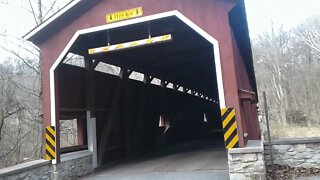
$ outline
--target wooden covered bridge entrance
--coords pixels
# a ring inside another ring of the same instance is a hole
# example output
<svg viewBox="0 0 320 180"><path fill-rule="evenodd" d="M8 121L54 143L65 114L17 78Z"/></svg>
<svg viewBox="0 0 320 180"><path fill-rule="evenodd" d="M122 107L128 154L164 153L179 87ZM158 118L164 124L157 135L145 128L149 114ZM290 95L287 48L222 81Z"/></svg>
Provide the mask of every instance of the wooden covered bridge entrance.
<svg viewBox="0 0 320 180"><path fill-rule="evenodd" d="M259 135L256 106L256 86L244 6L242 1L235 0L169 1L120 1L98 0L93 1L79 0L71 3L54 16L32 31L25 38L40 46L41 54L44 114L44 127L54 126L56 134L54 148L53 163L90 155L94 168L127 157L131 157L165 147L169 145L201 140L211 140L219 147L224 146L224 141L234 147L245 147L248 140L259 140ZM66 146L69 135L62 134L65 130L63 124L66 120L74 129L74 144ZM110 22L116 15L110 13L126 9L130 10L117 13L119 15L136 11L136 15L119 18L119 22ZM235 117L229 116L224 126L221 120L221 108L232 107L235 111L223 111L226 115L235 112ZM222 126L233 130L224 134Z"/></svg>

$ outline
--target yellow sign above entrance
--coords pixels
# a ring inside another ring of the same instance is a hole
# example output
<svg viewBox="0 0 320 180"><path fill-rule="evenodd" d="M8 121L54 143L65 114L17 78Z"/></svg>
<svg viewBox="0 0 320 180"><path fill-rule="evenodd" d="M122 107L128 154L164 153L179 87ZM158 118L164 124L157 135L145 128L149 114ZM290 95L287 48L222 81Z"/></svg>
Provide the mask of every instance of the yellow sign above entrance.
<svg viewBox="0 0 320 180"><path fill-rule="evenodd" d="M108 23L117 22L115 21L120 21L133 18L138 17L143 15L142 7L138 7L136 8L135 8L127 10L117 12L108 14L106 16L106 22Z"/></svg>

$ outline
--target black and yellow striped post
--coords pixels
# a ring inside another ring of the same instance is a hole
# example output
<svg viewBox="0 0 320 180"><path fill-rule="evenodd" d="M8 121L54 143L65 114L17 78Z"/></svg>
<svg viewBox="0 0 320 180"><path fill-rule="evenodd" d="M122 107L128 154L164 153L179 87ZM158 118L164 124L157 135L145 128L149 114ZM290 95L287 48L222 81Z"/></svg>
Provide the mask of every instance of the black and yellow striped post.
<svg viewBox="0 0 320 180"><path fill-rule="evenodd" d="M221 110L222 123L223 125L224 138L226 149L237 148L239 147L239 139L237 131L237 125L235 117L235 109L233 108L225 108Z"/></svg>
<svg viewBox="0 0 320 180"><path fill-rule="evenodd" d="M56 153L55 151L56 143L55 139L56 135L54 126L48 126L47 128L46 126L46 131L45 135L46 141L46 146L45 144L46 152L45 159L47 160L51 160L56 159Z"/></svg>

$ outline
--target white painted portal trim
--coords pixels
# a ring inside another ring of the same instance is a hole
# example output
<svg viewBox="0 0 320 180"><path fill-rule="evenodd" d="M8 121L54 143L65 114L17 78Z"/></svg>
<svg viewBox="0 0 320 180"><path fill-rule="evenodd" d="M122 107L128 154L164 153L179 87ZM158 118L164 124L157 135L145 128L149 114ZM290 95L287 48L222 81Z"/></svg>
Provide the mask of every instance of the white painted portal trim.
<svg viewBox="0 0 320 180"><path fill-rule="evenodd" d="M220 55L219 45L218 41L202 29L194 23L189 19L179 12L177 11L175 11L175 15L181 20L193 29L207 40L212 44L213 44L214 52L216 73L218 89L219 97L219 102L220 108L225 108L225 102L224 89L223 82L222 71Z"/></svg>
<svg viewBox="0 0 320 180"><path fill-rule="evenodd" d="M178 11L174 10L175 11L171 11L157 14L143 17L114 23L90 28L77 31L57 59L54 63L50 69L50 88L51 122L51 126L55 126L56 122L55 93L55 81L54 72L57 67L63 60L67 54L71 47L79 36L84 34L116 28L149 21L162 18L173 16L177 17L193 29L213 45L214 50L216 73L218 88L220 108L225 108L225 103L224 90L222 74L221 61L220 56L219 45L218 41L190 20Z"/></svg>

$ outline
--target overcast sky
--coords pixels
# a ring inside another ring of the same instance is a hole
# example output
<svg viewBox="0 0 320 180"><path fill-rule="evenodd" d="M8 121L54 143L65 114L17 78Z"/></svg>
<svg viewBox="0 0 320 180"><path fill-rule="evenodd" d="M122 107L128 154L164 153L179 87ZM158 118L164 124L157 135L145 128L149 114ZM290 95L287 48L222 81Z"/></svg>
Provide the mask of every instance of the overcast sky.
<svg viewBox="0 0 320 180"><path fill-rule="evenodd" d="M320 15L320 0L245 0L246 3L247 15L249 26L249 30L252 37L254 37L258 34L271 30L271 25L273 24L275 28L279 28L282 24L284 28L289 29L300 23L307 18L316 15Z"/></svg>
<svg viewBox="0 0 320 180"><path fill-rule="evenodd" d="M255 37L256 35L265 31L270 31L272 22L276 28L283 24L285 28L289 28L293 26L298 24L306 18L316 14L320 14L320 0L245 0L247 8L247 13L250 33L252 37ZM7 0L8 3L17 3L12 6L0 4L0 32L4 32L6 30L7 34L16 36L20 36L20 37L30 30L35 24L33 19L27 11L21 9L15 6L23 6L22 1L12 0Z"/></svg>

